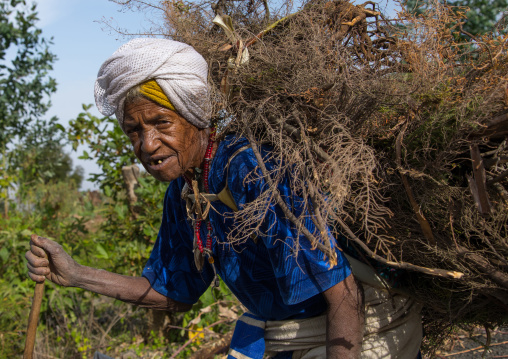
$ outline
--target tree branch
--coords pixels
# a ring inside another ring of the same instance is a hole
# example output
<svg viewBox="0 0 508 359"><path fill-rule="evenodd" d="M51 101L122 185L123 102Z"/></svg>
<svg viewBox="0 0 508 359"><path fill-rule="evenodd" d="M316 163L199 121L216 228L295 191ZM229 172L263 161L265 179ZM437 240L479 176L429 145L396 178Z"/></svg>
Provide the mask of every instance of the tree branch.
<svg viewBox="0 0 508 359"><path fill-rule="evenodd" d="M328 248L316 238L310 232L296 216L292 213L283 200L276 186L269 175L261 155L257 148L257 144L254 138L251 130L247 126L246 130L249 142L251 143L252 149L264 178L273 190L273 195L275 200L285 215L310 242L315 247L324 253L329 259L331 265L337 262L337 257L335 252Z"/></svg>

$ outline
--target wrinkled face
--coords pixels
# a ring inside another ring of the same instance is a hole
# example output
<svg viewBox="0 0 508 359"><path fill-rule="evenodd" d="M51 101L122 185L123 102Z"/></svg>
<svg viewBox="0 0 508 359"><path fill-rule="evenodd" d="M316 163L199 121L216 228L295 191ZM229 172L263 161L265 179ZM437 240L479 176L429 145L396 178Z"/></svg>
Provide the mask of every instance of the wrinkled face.
<svg viewBox="0 0 508 359"><path fill-rule="evenodd" d="M191 175L194 168L200 166L204 156L208 140L208 130L199 129L187 121L177 113L143 97L139 97L125 103L123 128L132 143L135 154L147 171L158 180L166 182L171 181L181 176L186 172Z"/></svg>

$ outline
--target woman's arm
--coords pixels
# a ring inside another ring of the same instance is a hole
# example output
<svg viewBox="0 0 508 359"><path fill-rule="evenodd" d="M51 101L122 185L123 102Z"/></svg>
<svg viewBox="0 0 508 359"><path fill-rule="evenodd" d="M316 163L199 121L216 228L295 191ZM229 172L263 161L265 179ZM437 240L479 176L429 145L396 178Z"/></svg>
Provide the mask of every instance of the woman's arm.
<svg viewBox="0 0 508 359"><path fill-rule="evenodd" d="M26 254L27 264L30 278L37 282L43 282L46 278L59 285L70 287L77 287L143 307L160 310L173 311L188 311L193 305L175 301L153 290L148 280L143 277L130 277L80 265L69 256L58 243L42 237L32 235L30 244L31 248Z"/></svg>
<svg viewBox="0 0 508 359"><path fill-rule="evenodd" d="M362 290L360 285L356 283L352 274L343 281L323 292L328 304L327 317L327 359L333 359L337 358L346 359L360 358L364 327L364 303Z"/></svg>

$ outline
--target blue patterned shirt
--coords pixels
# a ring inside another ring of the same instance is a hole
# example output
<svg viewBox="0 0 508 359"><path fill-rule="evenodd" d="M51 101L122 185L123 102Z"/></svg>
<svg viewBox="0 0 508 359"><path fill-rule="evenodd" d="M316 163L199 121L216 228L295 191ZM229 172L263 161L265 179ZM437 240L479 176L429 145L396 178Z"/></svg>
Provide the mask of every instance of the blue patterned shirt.
<svg viewBox="0 0 508 359"><path fill-rule="evenodd" d="M325 299L321 293L342 281L351 274L349 263L337 248L338 264L331 269L319 250L311 250L309 241L302 235L298 236L298 230L285 216L279 206L270 204L257 233L258 241L249 239L240 244L233 245L227 242L227 234L235 230L236 224L229 207L219 201L214 201L209 217L213 230L212 249L218 274L245 307L254 314L267 320L281 320L312 317L323 313L327 307ZM181 197L181 192L185 182L182 177L170 183L165 196L163 218L157 240L143 272L154 290L174 300L191 304L195 303L212 282L214 275L211 265L206 262L202 273L196 269L193 252L193 229L187 218L185 204ZM219 193L227 185L238 208L256 199L268 188L260 173L256 159L251 148L241 151L228 162L239 149L249 144L247 140L229 135L220 143L209 172L209 187L211 193ZM298 216L303 210L303 199L290 191L291 175L286 175L278 186L279 192L289 208ZM277 160L271 158L270 147L264 146L260 149L268 171L278 167ZM311 233L318 232L308 215L304 224ZM296 256L293 250L295 238L298 238L301 249ZM206 239L206 225L201 225L201 238ZM255 170L258 176L248 175Z"/></svg>

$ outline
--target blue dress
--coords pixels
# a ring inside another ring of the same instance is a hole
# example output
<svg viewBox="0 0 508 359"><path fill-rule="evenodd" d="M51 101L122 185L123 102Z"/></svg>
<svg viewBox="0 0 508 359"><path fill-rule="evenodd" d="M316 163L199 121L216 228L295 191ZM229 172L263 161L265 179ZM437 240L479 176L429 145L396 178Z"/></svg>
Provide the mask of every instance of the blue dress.
<svg viewBox="0 0 508 359"><path fill-rule="evenodd" d="M266 320L279 320L308 318L322 314L327 308L326 301L321 293L342 281L351 274L350 266L341 251L336 248L338 263L331 269L319 250L311 250L309 241L301 234L298 239L302 249L295 255L293 248L298 231L277 205L270 205L257 233L257 244L252 238L234 246L227 242L227 234L235 230L236 224L229 207L219 201L214 201L209 217L213 230L212 249L218 274L243 305L253 314ZM170 183L165 195L163 217L157 240L143 272L154 290L176 301L194 304L209 286L215 276L210 264L206 262L202 273L196 269L193 252L193 230L186 214L185 203L180 194L185 183L182 177ZM238 208L260 196L267 188L267 183L263 180L251 147L238 153L228 162L238 149L248 145L248 140L229 135L220 143L209 172L209 187L211 193L219 193L227 185ZM290 209L297 215L303 212L302 198L290 191L291 175L286 175L279 185L279 192ZM270 146L262 146L261 153L269 171L277 167L277 160L271 157ZM304 224L311 233L319 233L308 216ZM201 237L206 239L206 225L201 225ZM251 171L257 172L259 176L252 176Z"/></svg>

